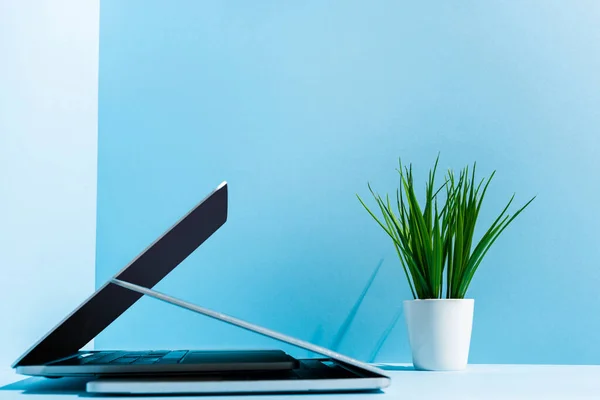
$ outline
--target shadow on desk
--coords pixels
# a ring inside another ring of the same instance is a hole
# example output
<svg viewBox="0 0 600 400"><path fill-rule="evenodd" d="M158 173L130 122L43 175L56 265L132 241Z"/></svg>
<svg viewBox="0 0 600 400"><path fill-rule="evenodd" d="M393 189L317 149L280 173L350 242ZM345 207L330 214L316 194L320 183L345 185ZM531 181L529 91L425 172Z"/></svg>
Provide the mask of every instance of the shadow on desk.
<svg viewBox="0 0 600 400"><path fill-rule="evenodd" d="M86 384L91 378L68 378L52 379L37 377L32 377L0 387L0 391L17 391L25 394L48 395L56 395L60 394L65 395L70 395L87 396L86 389Z"/></svg>
<svg viewBox="0 0 600 400"><path fill-rule="evenodd" d="M410 366L403 365L383 364L375 364L373 365L380 369L386 371L416 371L412 365Z"/></svg>

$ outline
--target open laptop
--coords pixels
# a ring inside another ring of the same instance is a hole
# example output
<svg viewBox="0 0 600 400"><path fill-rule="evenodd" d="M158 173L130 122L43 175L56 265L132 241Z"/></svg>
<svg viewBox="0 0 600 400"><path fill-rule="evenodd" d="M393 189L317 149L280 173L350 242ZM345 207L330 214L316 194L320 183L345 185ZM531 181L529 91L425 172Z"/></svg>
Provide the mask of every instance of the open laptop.
<svg viewBox="0 0 600 400"><path fill-rule="evenodd" d="M123 379L103 379L88 383L88 391L99 393L134 393L135 387L139 393L150 393L143 377L151 376L152 381L157 382L159 377L168 378L171 383L194 382L194 392L232 392L236 386L235 382L243 381L246 388L253 385L255 391L265 392L298 391L376 390L389 385L389 378L379 369L321 347L209 310L182 301L152 290L155 285L187 257L226 222L228 204L227 185L225 181L111 279L101 287L13 363L12 367L20 374L53 377L89 375L103 377L122 377ZM280 350L216 351L160 350L138 351L80 351L84 346L114 321L144 294L187 309L323 355L328 358L319 360L296 360ZM164 393L184 392L191 388L180 386ZM139 379L136 385L128 384L126 379Z"/></svg>

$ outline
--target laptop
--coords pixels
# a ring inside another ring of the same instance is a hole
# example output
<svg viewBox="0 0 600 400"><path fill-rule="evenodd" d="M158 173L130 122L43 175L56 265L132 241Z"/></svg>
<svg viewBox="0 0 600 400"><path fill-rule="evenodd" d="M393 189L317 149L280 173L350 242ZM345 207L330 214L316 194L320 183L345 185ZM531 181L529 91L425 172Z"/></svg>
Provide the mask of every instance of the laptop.
<svg viewBox="0 0 600 400"><path fill-rule="evenodd" d="M223 182L211 193L66 317L12 364L18 374L52 377L75 376L93 376L101 379L89 382L87 388L90 393L157 393L151 383L164 381L174 384L160 393L224 393L238 392L241 387L256 392L352 391L377 390L388 386L391 380L379 369L330 350L175 298L153 290L154 286L220 228L227 220L228 196L227 183ZM144 295L163 301L322 355L322 359L298 360L279 350L233 350L229 351L171 350L127 351L86 351L81 349Z"/></svg>

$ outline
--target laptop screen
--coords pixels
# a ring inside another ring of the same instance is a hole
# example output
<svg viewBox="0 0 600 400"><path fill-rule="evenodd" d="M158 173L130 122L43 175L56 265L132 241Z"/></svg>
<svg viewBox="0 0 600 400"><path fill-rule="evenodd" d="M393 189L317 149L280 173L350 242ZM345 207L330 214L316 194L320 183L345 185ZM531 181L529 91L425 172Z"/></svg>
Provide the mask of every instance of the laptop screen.
<svg viewBox="0 0 600 400"><path fill-rule="evenodd" d="M226 222L228 201L227 184L223 183L138 256L127 266L115 275L117 279L150 288L155 285L186 258ZM15 362L12 367L24 365L38 365L69 356L75 353L93 339L138 300L142 295L109 282L107 282Z"/></svg>

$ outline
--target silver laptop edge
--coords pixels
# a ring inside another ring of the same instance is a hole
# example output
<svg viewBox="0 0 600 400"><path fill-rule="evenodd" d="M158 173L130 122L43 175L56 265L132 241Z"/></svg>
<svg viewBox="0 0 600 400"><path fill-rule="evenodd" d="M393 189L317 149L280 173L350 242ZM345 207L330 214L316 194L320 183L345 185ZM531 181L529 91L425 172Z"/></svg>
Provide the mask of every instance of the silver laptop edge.
<svg viewBox="0 0 600 400"><path fill-rule="evenodd" d="M389 386L389 378L381 377L379 378L333 379L284 380L272 380L262 381L258 380L224 381L214 381L198 379L156 379L152 380L128 379L102 379L89 381L86 385L87 392L95 394L160 395L225 394L294 393L327 393L350 392L381 389Z"/></svg>
<svg viewBox="0 0 600 400"><path fill-rule="evenodd" d="M376 367L320 346L259 326L231 316L208 309L170 296L160 292L114 278L110 281L115 284L128 289L154 298L168 303L209 317L259 334L268 337L305 349L371 372L387 378L384 371ZM388 387L389 383L382 387Z"/></svg>

